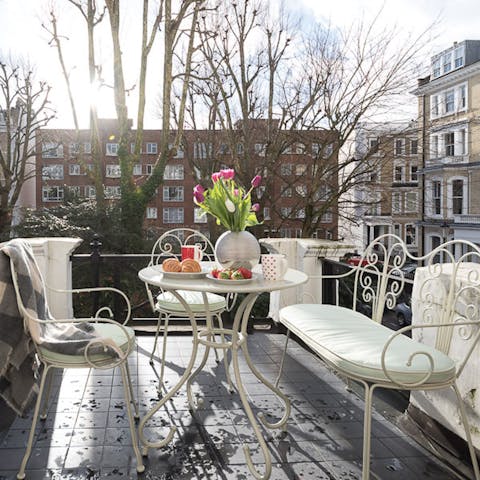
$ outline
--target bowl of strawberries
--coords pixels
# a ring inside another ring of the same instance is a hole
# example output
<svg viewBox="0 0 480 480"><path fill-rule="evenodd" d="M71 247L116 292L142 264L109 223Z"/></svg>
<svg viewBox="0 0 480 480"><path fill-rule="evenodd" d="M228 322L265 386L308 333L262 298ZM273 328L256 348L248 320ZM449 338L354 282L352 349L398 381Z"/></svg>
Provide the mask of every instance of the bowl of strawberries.
<svg viewBox="0 0 480 480"><path fill-rule="evenodd" d="M207 276L211 279L223 283L228 283L232 282L241 283L246 283L251 281L254 277L252 271L244 267L240 267L236 269L222 269L216 268L211 271Z"/></svg>

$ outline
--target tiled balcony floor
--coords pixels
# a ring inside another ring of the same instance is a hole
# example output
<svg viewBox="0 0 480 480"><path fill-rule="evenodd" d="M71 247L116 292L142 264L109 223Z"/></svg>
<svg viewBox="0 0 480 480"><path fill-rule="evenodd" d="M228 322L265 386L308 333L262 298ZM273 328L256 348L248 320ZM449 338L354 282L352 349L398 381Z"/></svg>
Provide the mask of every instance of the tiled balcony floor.
<svg viewBox="0 0 480 480"><path fill-rule="evenodd" d="M27 466L27 479L120 479L137 478L119 372L105 371L70 370L63 375L57 375L48 419L39 425L32 455ZM273 461L272 480L297 479L353 480L361 477L362 433L363 402L355 395L346 391L344 383L326 369L318 359L291 341L281 387L292 399L292 412L286 436L277 431L265 431ZM149 451L145 472L139 479L251 479L242 448L245 443L251 445L253 460L262 472L263 460L236 393L230 395L226 389L223 363L217 365L212 352L207 365L198 378L195 391L202 392L205 400L195 419L188 412L185 388L156 415L147 429L152 438L166 433L163 425L173 423L179 427L172 443L164 449ZM390 480L427 479L443 480L456 478L437 460L376 412L373 424L372 457L372 479ZM147 359L154 339L148 336L139 336L136 357L131 357L131 370L142 413L146 412L156 399L156 380ZM0 479L14 478L22 457L31 417L24 419L17 418L7 432L0 432ZM285 337L279 334L257 332L249 338L249 351L258 368L267 378L274 379L278 366ZM169 336L167 380L171 386L181 374L191 352L191 336ZM243 378L255 410L261 409L275 416L281 413L281 404L242 364Z"/></svg>

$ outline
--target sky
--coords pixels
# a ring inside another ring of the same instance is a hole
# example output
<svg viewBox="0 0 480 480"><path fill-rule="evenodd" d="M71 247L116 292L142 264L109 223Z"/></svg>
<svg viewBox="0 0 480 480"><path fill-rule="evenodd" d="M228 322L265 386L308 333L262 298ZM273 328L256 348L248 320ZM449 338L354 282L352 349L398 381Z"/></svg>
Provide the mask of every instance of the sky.
<svg viewBox="0 0 480 480"><path fill-rule="evenodd" d="M284 0L286 6L294 11L296 15L333 25L347 26L363 17L367 23L380 12L380 24L387 28L397 28L402 38L411 37L431 27L431 37L426 54L425 64L428 68L428 57L452 45L454 41L461 41L467 39L480 39L480 0L305 0ZM47 20L46 9L55 0L0 0L0 58L4 59L9 56L28 58L36 67L37 77L47 80L53 87L52 101L59 111L59 120L52 126L71 127L72 123L66 107L67 101L55 51L48 43L49 35L40 25ZM75 52L75 39L85 37L77 34L84 28L82 22L68 12L66 0L56 0L56 4L60 9L59 25L62 29L62 34L69 38L70 50ZM81 76L79 68L71 73L77 91L82 103L89 102L88 96L94 96L85 85L85 75ZM122 28L126 31L136 28L135 15L140 11L142 2L138 0L128 0L132 10L130 15L123 17ZM106 95L101 93L96 97L101 117L114 116L113 106L105 102ZM160 123L154 102L151 102L147 114L147 128L159 128ZM151 88L159 87L154 78L160 78L161 68L160 62L151 62L152 74L150 84ZM133 86L135 82L136 60L129 63L132 76L127 78L128 86ZM110 55L110 45L106 38L100 49L100 55L106 58ZM139 58L131 52L132 58ZM67 63L72 59L67 55ZM156 57L161 59L160 51ZM273 3L281 0L269 0ZM89 116L85 115L84 123Z"/></svg>

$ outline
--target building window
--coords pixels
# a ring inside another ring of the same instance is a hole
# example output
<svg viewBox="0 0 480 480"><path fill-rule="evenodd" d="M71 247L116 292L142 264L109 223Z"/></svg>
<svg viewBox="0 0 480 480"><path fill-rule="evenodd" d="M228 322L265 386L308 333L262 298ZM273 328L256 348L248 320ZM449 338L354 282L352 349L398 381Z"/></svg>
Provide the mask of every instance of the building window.
<svg viewBox="0 0 480 480"><path fill-rule="evenodd" d="M94 186L85 186L85 197L88 198L95 198L96 196L96 190Z"/></svg>
<svg viewBox="0 0 480 480"><path fill-rule="evenodd" d="M443 73L448 73L452 68L452 57L451 52L444 54L443 61Z"/></svg>
<svg viewBox="0 0 480 480"><path fill-rule="evenodd" d="M281 166L280 174L284 176L292 175L293 167L293 165L289 163L282 163Z"/></svg>
<svg viewBox="0 0 480 480"><path fill-rule="evenodd" d="M441 63L440 57L438 58L436 58L433 62L432 68L433 72L433 77L435 78L441 75L441 68L440 61Z"/></svg>
<svg viewBox="0 0 480 480"><path fill-rule="evenodd" d="M170 165L166 165L164 172L164 180L183 180L184 178L184 166L180 164L174 164Z"/></svg>
<svg viewBox="0 0 480 480"><path fill-rule="evenodd" d="M405 154L405 140L403 139L397 139L395 140L394 149L394 154L397 155L401 155Z"/></svg>
<svg viewBox="0 0 480 480"><path fill-rule="evenodd" d="M292 197L292 188L290 187L285 187L281 192L281 197Z"/></svg>
<svg viewBox="0 0 480 480"><path fill-rule="evenodd" d="M268 207L264 207L263 210L263 216L264 220L269 220L271 219L270 214L270 208Z"/></svg>
<svg viewBox="0 0 480 480"><path fill-rule="evenodd" d="M42 198L44 202L47 201L62 201L64 197L64 187L52 186L50 187L42 187Z"/></svg>
<svg viewBox="0 0 480 480"><path fill-rule="evenodd" d="M330 212L324 212L326 213L322 214L320 221L322 223L332 223L333 219L333 214Z"/></svg>
<svg viewBox="0 0 480 480"><path fill-rule="evenodd" d="M416 241L416 236L417 238L416 231L416 227L412 224L406 224L405 227L405 241L406 245L413 246L415 246L417 242Z"/></svg>
<svg viewBox="0 0 480 480"><path fill-rule="evenodd" d="M459 214L459 215L464 213L463 209L464 189L464 180L452 180L452 210L453 214Z"/></svg>
<svg viewBox="0 0 480 480"><path fill-rule="evenodd" d="M80 152L80 147L79 143L77 143L73 142L69 144L69 149L70 155L78 155Z"/></svg>
<svg viewBox="0 0 480 480"><path fill-rule="evenodd" d="M442 188L441 181L435 179L432 183L432 188L433 210L433 214L436 215L440 215L441 213L442 193Z"/></svg>
<svg viewBox="0 0 480 480"><path fill-rule="evenodd" d="M106 186L105 189L105 197L108 199L116 199L121 198L121 193L120 186Z"/></svg>
<svg viewBox="0 0 480 480"><path fill-rule="evenodd" d="M203 210L199 207L194 207L194 223L202 223L206 224L207 222L207 216Z"/></svg>
<svg viewBox="0 0 480 480"><path fill-rule="evenodd" d="M264 157L266 152L266 144L260 143L256 143L254 146L254 150L255 154L260 155L258 156Z"/></svg>
<svg viewBox="0 0 480 480"><path fill-rule="evenodd" d="M292 208L290 207L281 207L280 212L282 217L285 218L289 218L291 214L292 210Z"/></svg>
<svg viewBox="0 0 480 480"><path fill-rule="evenodd" d="M394 192L396 193L392 193L392 214L397 214L401 213L401 194L398 192Z"/></svg>
<svg viewBox="0 0 480 480"><path fill-rule="evenodd" d="M119 145L118 143L107 143L106 146L106 155L109 156L116 156L118 155L118 151Z"/></svg>
<svg viewBox="0 0 480 480"><path fill-rule="evenodd" d="M404 166L398 165L397 164L394 168L394 181L397 182L403 182L405 181L404 174Z"/></svg>
<svg viewBox="0 0 480 480"><path fill-rule="evenodd" d="M431 116L434 117L438 116L440 112L439 109L439 96L437 95L432 95L431 98Z"/></svg>
<svg viewBox="0 0 480 480"><path fill-rule="evenodd" d="M295 190L298 195L304 198L307 196L307 189L306 185L299 185L295 187Z"/></svg>
<svg viewBox="0 0 480 480"><path fill-rule="evenodd" d="M411 165L410 168L410 179L413 183L414 182L418 181L418 166L414 165Z"/></svg>
<svg viewBox="0 0 480 480"><path fill-rule="evenodd" d="M418 210L418 196L417 192L406 192L405 197L405 213L416 213Z"/></svg>
<svg viewBox="0 0 480 480"><path fill-rule="evenodd" d="M145 170L147 175L151 175L153 171L154 165L152 164L146 164L145 166Z"/></svg>
<svg viewBox="0 0 480 480"><path fill-rule="evenodd" d="M80 164L70 164L69 167L69 175L76 176L81 174L80 168Z"/></svg>
<svg viewBox="0 0 480 480"><path fill-rule="evenodd" d="M243 143L238 143L236 147L236 151L238 155L243 155L244 153L244 147Z"/></svg>
<svg viewBox="0 0 480 480"><path fill-rule="evenodd" d="M184 222L184 209L181 207L165 207L167 208L163 208L163 223L168 224L176 223L183 224Z"/></svg>
<svg viewBox="0 0 480 480"><path fill-rule="evenodd" d="M85 142L83 145L84 149L84 153L87 154L91 154L91 143L89 142Z"/></svg>
<svg viewBox="0 0 480 480"><path fill-rule="evenodd" d="M194 144L194 158L198 158L203 159L207 158L211 155L212 151L212 143L196 142Z"/></svg>
<svg viewBox="0 0 480 480"><path fill-rule="evenodd" d="M157 154L158 152L157 143L148 142L146 145L146 153L149 154Z"/></svg>
<svg viewBox="0 0 480 480"><path fill-rule="evenodd" d="M50 165L44 165L42 168L42 179L45 180L60 180L64 178L64 168L62 164L52 164Z"/></svg>
<svg viewBox="0 0 480 480"><path fill-rule="evenodd" d="M399 237L401 237L401 225L399 224L393 224L393 234Z"/></svg>
<svg viewBox="0 0 480 480"><path fill-rule="evenodd" d="M106 166L106 177L109 178L120 178L121 176L121 170L120 165L114 164L109 164L107 165Z"/></svg>
<svg viewBox="0 0 480 480"><path fill-rule="evenodd" d="M454 90L450 90L446 92L445 93L445 113L452 113L455 109L455 95Z"/></svg>
<svg viewBox="0 0 480 480"><path fill-rule="evenodd" d="M304 219L305 217L305 208L300 208L302 209L297 210L296 214L296 218L299 219Z"/></svg>
<svg viewBox="0 0 480 480"><path fill-rule="evenodd" d="M459 99L458 106L460 110L466 108L466 85L463 85L459 87Z"/></svg>
<svg viewBox="0 0 480 480"><path fill-rule="evenodd" d="M163 201L168 201L183 202L184 200L184 187L182 186L164 186L163 189Z"/></svg>
<svg viewBox="0 0 480 480"><path fill-rule="evenodd" d="M457 154L459 155L463 155L467 153L466 142L466 131L467 130L463 129L457 132Z"/></svg>
<svg viewBox="0 0 480 480"><path fill-rule="evenodd" d="M74 197L80 197L80 186L69 186L68 189L70 195Z"/></svg>
<svg viewBox="0 0 480 480"><path fill-rule="evenodd" d="M456 49L455 48L454 55L454 66L455 68L459 68L463 66L464 62L464 48L463 46Z"/></svg>
<svg viewBox="0 0 480 480"><path fill-rule="evenodd" d="M444 134L445 155L446 156L454 156L455 152L454 144L455 144L454 134L453 132L449 132L449 133Z"/></svg>
<svg viewBox="0 0 480 480"><path fill-rule="evenodd" d="M416 139L411 139L410 142L410 153L411 155L415 155L418 154L418 140Z"/></svg>
<svg viewBox="0 0 480 480"><path fill-rule="evenodd" d="M307 171L307 165L303 164L297 164L295 167L295 174L298 176L304 175Z"/></svg>
<svg viewBox="0 0 480 480"><path fill-rule="evenodd" d="M378 153L378 147L379 145L378 138L374 137L375 138L368 138L368 149L370 154L373 154Z"/></svg>
<svg viewBox="0 0 480 480"><path fill-rule="evenodd" d="M438 136L436 135L434 135L430 137L430 157L433 158L437 158L438 156Z"/></svg>
<svg viewBox="0 0 480 480"><path fill-rule="evenodd" d="M138 176L142 175L142 165L137 163L133 165L133 175Z"/></svg>
<svg viewBox="0 0 480 480"><path fill-rule="evenodd" d="M42 144L42 157L45 158L62 158L63 156L63 145L56 142L46 142Z"/></svg>
<svg viewBox="0 0 480 480"><path fill-rule="evenodd" d="M149 219L157 219L158 214L157 207L147 207L146 214L146 218Z"/></svg>

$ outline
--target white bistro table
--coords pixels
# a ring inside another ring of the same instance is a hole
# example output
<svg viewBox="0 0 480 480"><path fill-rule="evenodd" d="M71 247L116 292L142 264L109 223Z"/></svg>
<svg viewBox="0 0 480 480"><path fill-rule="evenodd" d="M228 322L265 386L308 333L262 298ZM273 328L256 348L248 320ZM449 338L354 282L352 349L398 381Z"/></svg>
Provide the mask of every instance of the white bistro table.
<svg viewBox="0 0 480 480"><path fill-rule="evenodd" d="M252 308L260 293L285 290L308 282L308 277L305 273L292 269L288 269L283 279L267 281L256 271L251 281L217 280L206 276L199 278L191 278L187 276L163 274L160 266L150 266L139 271L139 278L143 281L161 288L174 294L189 314L193 332L193 345L192 354L184 373L175 386L165 394L141 420L139 424L139 438L143 445L143 452L145 456L149 448L161 448L171 441L176 430L175 426L171 426L169 432L164 439L158 442L152 442L146 438L143 431L150 418L186 383L189 405L192 411L197 407L191 388L195 376L202 370L206 363L211 348L218 348L231 351L235 383L244 409L263 453L265 464L264 474L258 471L252 461L249 447L244 445L246 460L252 475L258 479L269 479L271 474L271 456L247 397L247 393L243 384L238 355L241 349L251 371L258 379L281 399L286 407L282 419L275 423L269 423L261 413L257 416L265 427L272 429L284 428L290 414L290 402L286 396L260 373L252 361L248 351L248 342L247 325ZM222 294L246 294L236 309L232 329L214 328L206 299L207 292ZM195 318L189 306L178 292L180 290L201 292L204 300L207 321L205 330L199 332ZM205 346L205 351L199 366L194 370L194 366L200 344ZM202 263L202 269L209 271L214 267L214 263ZM213 339L218 334L222 340ZM227 378L231 387L229 372Z"/></svg>

